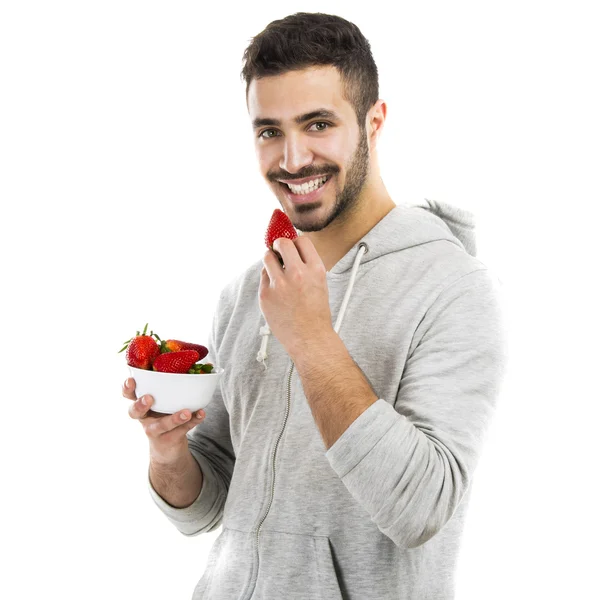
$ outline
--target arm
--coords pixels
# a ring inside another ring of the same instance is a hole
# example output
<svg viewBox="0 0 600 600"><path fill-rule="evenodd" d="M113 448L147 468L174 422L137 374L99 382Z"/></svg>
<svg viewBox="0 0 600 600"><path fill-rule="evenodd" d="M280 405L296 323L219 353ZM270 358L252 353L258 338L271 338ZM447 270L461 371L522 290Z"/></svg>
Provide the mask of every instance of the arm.
<svg viewBox="0 0 600 600"><path fill-rule="evenodd" d="M302 382L304 392L327 450L329 450L349 426L366 410L379 399L363 372L354 361L337 332L326 332L323 338L311 345L310 354L299 354L292 357L296 369Z"/></svg>
<svg viewBox="0 0 600 600"><path fill-rule="evenodd" d="M203 481L201 469L191 453L187 452L177 462L169 464L162 464L150 458L149 479L155 491L170 505L175 508L186 508L192 505L200 494Z"/></svg>
<svg viewBox="0 0 600 600"><path fill-rule="evenodd" d="M344 412L344 398L335 398L329 384L335 377L322 372L320 382L314 369L305 392L318 425L333 417L337 420L336 431L330 439L335 441L325 454L331 465L353 497L369 514L380 530L400 547L413 549L431 539L451 518L467 490L479 458L484 437L491 420L504 372L507 357L501 311L494 283L486 269L467 274L445 288L428 310L416 329L396 397L387 401L379 397L373 404L371 393L367 390L359 401L346 391L353 403L370 405L346 427L345 417L326 412L329 405L338 404L338 411ZM332 430L319 425L325 440ZM351 378L359 380L359 370L356 366Z"/></svg>
<svg viewBox="0 0 600 600"><path fill-rule="evenodd" d="M212 531L220 526L235 463L235 456L230 435L229 415L222 396L221 385L218 385L210 402L205 409L206 417L202 422L186 433L189 453L184 454L179 464L161 465L150 459L148 478L149 493L157 506L183 535L192 536ZM222 364L218 349L222 334L221 327L225 327L228 322L223 303L226 291L222 291L207 344L211 361L218 367Z"/></svg>

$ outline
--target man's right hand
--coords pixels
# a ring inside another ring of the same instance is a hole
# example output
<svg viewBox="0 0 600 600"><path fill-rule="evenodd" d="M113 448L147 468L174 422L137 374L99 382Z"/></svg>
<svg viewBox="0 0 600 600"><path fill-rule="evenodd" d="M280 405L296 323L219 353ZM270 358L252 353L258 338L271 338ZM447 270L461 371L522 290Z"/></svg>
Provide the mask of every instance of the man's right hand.
<svg viewBox="0 0 600 600"><path fill-rule="evenodd" d="M129 407L128 412L130 417L140 422L150 442L150 459L159 464L167 464L172 463L189 453L186 433L204 420L205 412L201 409L193 414L187 409L179 411L171 415L156 412L151 410L153 400L152 396L146 395L137 400L135 393L135 382L134 378L128 378L123 385L122 391L123 397L134 401Z"/></svg>

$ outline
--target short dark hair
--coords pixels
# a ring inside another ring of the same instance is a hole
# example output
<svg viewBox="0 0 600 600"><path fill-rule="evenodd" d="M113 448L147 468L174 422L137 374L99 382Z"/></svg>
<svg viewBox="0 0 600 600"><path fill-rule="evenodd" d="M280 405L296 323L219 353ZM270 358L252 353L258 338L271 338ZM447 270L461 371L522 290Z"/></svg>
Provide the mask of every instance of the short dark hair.
<svg viewBox="0 0 600 600"><path fill-rule="evenodd" d="M338 16L320 13L299 12L281 19L273 21L260 33L253 37L243 56L244 65L240 75L246 82L246 102L251 81L266 76L278 75L290 71L302 70L314 66L334 65L340 74L342 85L342 97L354 107L359 127L363 128L368 110L379 100L378 71L371 52L370 44L356 25Z"/></svg>

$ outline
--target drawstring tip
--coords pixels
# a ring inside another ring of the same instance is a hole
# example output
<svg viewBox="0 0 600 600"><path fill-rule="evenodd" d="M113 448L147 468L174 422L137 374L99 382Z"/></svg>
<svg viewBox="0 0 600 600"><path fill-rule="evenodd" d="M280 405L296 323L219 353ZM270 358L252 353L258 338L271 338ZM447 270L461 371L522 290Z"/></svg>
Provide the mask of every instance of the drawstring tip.
<svg viewBox="0 0 600 600"><path fill-rule="evenodd" d="M257 356L257 361L264 365L265 370L267 370L266 360L266 356L264 356L259 352Z"/></svg>
<svg viewBox="0 0 600 600"><path fill-rule="evenodd" d="M267 355L266 350L261 347L261 349L257 354L256 360L261 363L262 363L266 371L267 366L266 365L266 361Z"/></svg>
<svg viewBox="0 0 600 600"><path fill-rule="evenodd" d="M268 336L272 333L267 323L260 328L259 334L263 337L261 347L257 355L257 361L262 363L266 371L267 369L266 361L267 355Z"/></svg>

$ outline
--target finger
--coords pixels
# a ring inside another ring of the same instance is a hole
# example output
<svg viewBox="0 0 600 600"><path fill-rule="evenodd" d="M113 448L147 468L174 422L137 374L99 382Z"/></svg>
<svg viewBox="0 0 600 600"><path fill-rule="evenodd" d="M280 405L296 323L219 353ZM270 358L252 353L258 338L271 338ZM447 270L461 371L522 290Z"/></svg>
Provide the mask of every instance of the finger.
<svg viewBox="0 0 600 600"><path fill-rule="evenodd" d="M153 398L149 395L145 395L138 399L129 406L128 412L130 417L134 419L142 419L150 417L158 414L150 410L153 403Z"/></svg>
<svg viewBox="0 0 600 600"><path fill-rule="evenodd" d="M148 424L144 423L144 427L147 435L151 437L157 437L171 431L184 424L189 424L194 421L196 425L199 421L198 418L192 416L192 413L188 408L170 415L168 415L158 419L154 419L150 422Z"/></svg>
<svg viewBox="0 0 600 600"><path fill-rule="evenodd" d="M283 269L276 255L273 250L268 249L263 257L263 267L266 271L270 281L274 280L276 276L283 274Z"/></svg>
<svg viewBox="0 0 600 600"><path fill-rule="evenodd" d="M288 270L295 267L299 267L303 265L302 259L298 252L294 241L284 237L275 239L273 245L273 249L278 252L282 257L285 265L285 269Z"/></svg>
<svg viewBox="0 0 600 600"><path fill-rule="evenodd" d="M307 236L299 236L292 241L295 245L297 251L304 263L308 265L321 264L325 266L313 243Z"/></svg>
<svg viewBox="0 0 600 600"><path fill-rule="evenodd" d="M205 415L199 416L197 412L195 412L190 419L183 423L178 425L169 431L162 434L158 434L161 440L167 442L174 441L179 436L186 433L197 426L204 421Z"/></svg>
<svg viewBox="0 0 600 600"><path fill-rule="evenodd" d="M268 273L265 267L263 267L261 271L261 278L259 286L259 290L269 289L270 285L270 280L268 274Z"/></svg>
<svg viewBox="0 0 600 600"><path fill-rule="evenodd" d="M132 400L136 400L135 389L136 386L135 379L131 378L127 378L122 387L122 395L126 398Z"/></svg>

